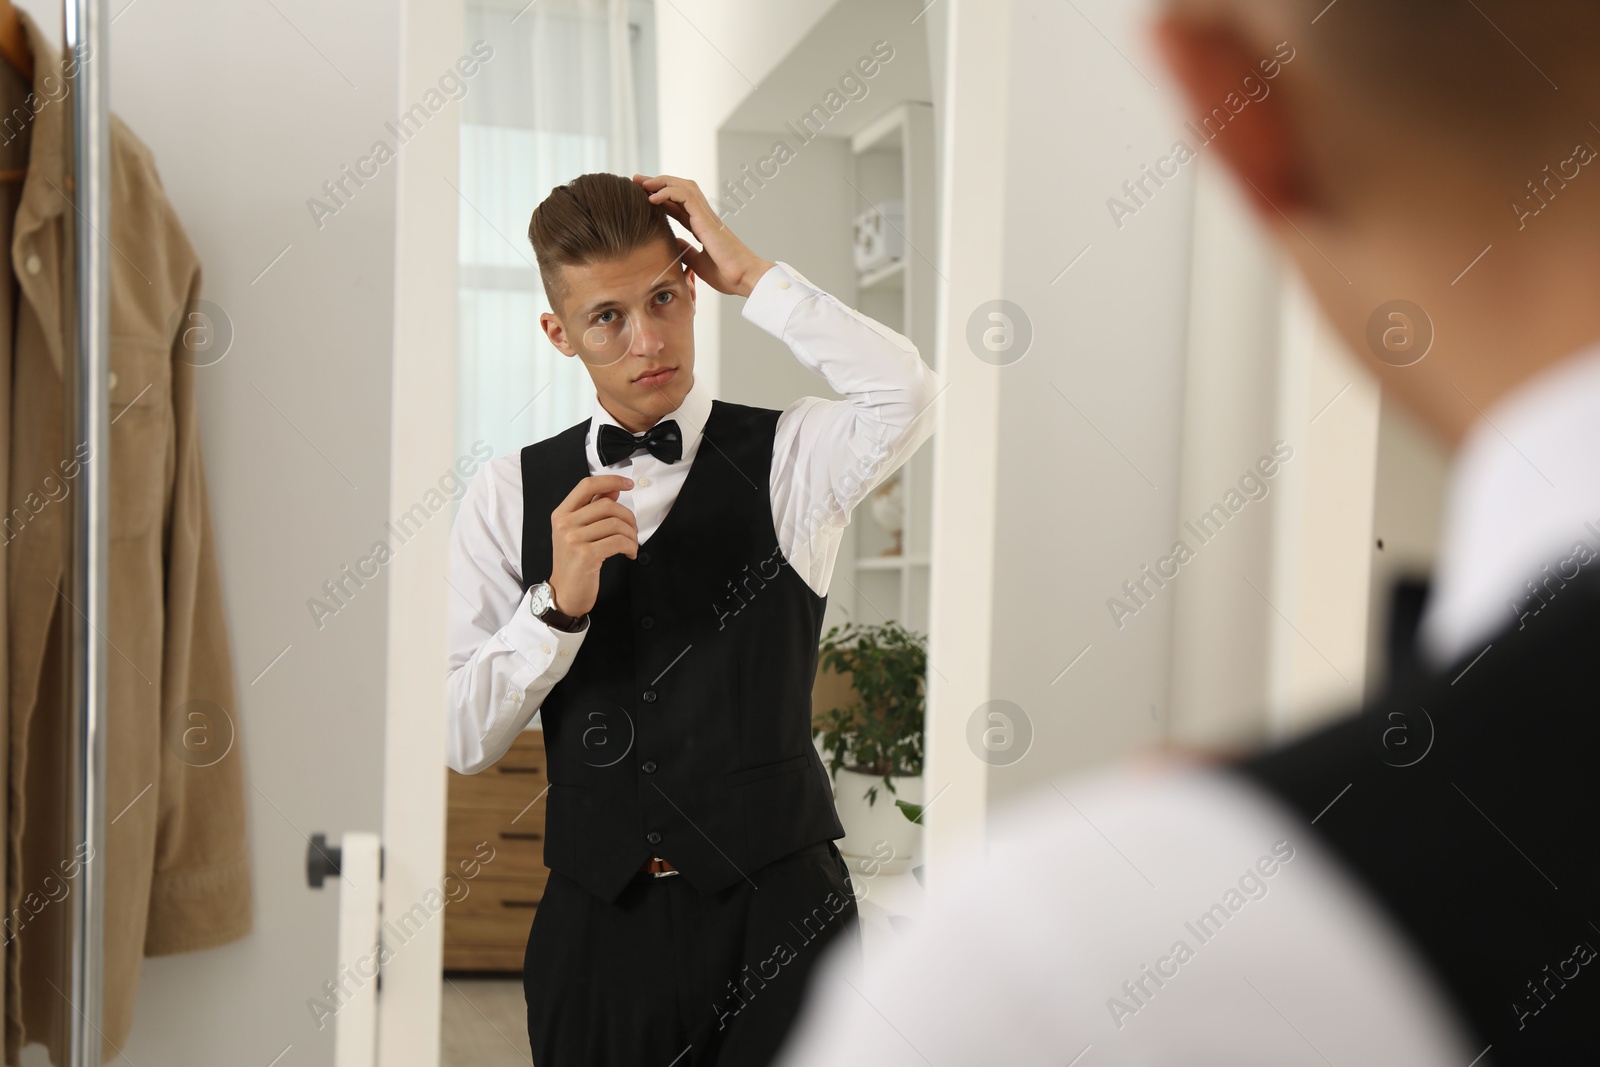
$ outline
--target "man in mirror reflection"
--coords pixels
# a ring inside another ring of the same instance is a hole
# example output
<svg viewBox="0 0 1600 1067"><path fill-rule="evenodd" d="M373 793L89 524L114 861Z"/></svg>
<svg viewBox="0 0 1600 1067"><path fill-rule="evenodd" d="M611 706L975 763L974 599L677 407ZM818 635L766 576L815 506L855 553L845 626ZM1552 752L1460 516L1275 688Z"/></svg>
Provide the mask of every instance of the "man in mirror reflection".
<svg viewBox="0 0 1600 1067"><path fill-rule="evenodd" d="M907 338L849 308L788 265L760 258L716 215L695 181L677 177L588 173L554 189L534 212L528 229L551 309L539 322L551 345L582 362L596 393L590 418L489 464L471 481L452 532L448 765L470 775L493 765L539 712L548 763L544 857L551 874L528 936L524 972L531 1051L538 1066L767 1064L776 1053L799 1005L805 978L825 946L841 942L859 954L858 920L828 774L811 739L811 693L831 572L852 510L932 434L940 382ZM717 400L695 366L696 282L744 299L743 317L777 339L843 399L804 396L780 410ZM684 226L700 247L674 234L669 218Z"/></svg>
<svg viewBox="0 0 1600 1067"><path fill-rule="evenodd" d="M1193 116L1226 106L1241 76L1288 41L1297 52L1270 92L1239 111L1213 146L1256 215L1315 295L1330 325L1395 399L1453 451L1441 548L1418 628L1398 630L1388 683L1364 710L1238 762L1121 768L1049 790L990 822L991 853L970 856L916 927L860 981L821 966L785 1067L855 1064L1361 1064L1448 1065L1593 1063L1600 1022L1600 856L1592 845L1600 795L1594 664L1600 641L1600 266L1600 180L1590 165L1600 140L1600 8L1571 0L1534 5L1492 0L1167 0L1154 39ZM1420 359L1389 346L1396 330L1434 332Z"/></svg>

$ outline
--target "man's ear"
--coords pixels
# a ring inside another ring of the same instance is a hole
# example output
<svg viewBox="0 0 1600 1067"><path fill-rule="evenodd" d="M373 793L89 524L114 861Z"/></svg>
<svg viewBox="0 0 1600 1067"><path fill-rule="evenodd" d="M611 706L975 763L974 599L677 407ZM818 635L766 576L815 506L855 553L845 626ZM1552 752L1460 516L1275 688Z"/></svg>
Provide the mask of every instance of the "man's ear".
<svg viewBox="0 0 1600 1067"><path fill-rule="evenodd" d="M1215 19L1202 20L1182 13L1169 12L1159 17L1154 28L1155 44L1183 91L1196 128L1216 138L1210 143L1236 177L1255 187L1244 191L1254 210L1276 222L1279 209L1288 215L1306 206L1307 191L1303 181L1302 163L1291 132L1290 115L1284 104L1282 83L1264 79L1260 63L1267 58L1236 23ZM1248 76L1272 89L1263 99L1253 99L1245 92L1244 79ZM1219 134L1202 123L1217 108L1230 118ZM1236 115L1226 104L1230 95L1247 102Z"/></svg>
<svg viewBox="0 0 1600 1067"><path fill-rule="evenodd" d="M563 322L551 313L547 312L541 314L539 321L541 328L553 346L567 356L573 356L577 354L568 340Z"/></svg>

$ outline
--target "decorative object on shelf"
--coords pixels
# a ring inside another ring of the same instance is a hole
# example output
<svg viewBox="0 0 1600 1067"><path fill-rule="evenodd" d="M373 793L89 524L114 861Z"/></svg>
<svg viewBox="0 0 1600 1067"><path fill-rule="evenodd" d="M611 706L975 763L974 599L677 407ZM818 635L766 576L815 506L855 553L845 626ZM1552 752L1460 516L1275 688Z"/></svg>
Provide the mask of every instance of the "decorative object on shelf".
<svg viewBox="0 0 1600 1067"><path fill-rule="evenodd" d="M881 552L880 556L900 556L904 553L903 539L905 520L905 510L902 471L898 471L871 493L869 501L869 510L874 520L894 537L892 545Z"/></svg>
<svg viewBox="0 0 1600 1067"><path fill-rule="evenodd" d="M854 222L854 258L856 269L864 273L882 268L904 257L905 206L903 200L884 200L875 208L869 208L856 216Z"/></svg>
<svg viewBox="0 0 1600 1067"><path fill-rule="evenodd" d="M881 857L884 851L873 847L884 841L894 850L885 870L904 871L916 860L921 826L908 820L893 803L876 804L881 790L919 806L923 799L926 635L915 633L892 620L882 625L860 625L853 622L832 626L819 646L819 670L850 676L849 699L814 716L813 732L834 779L836 804L847 835L837 846L844 855Z"/></svg>

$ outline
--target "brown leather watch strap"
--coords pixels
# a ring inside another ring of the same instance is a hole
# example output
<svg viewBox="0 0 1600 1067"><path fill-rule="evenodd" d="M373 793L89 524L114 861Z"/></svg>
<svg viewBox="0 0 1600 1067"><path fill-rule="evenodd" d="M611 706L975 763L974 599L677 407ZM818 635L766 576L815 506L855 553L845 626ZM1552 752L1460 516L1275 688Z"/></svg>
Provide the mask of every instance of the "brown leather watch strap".
<svg viewBox="0 0 1600 1067"><path fill-rule="evenodd" d="M550 585L552 594L550 606L542 613L536 617L552 627L567 632L575 632L579 629L587 613L583 616L574 617L561 612L556 605L553 585ZM549 584L547 579L545 584Z"/></svg>
<svg viewBox="0 0 1600 1067"><path fill-rule="evenodd" d="M580 629L584 617L576 617L568 616L552 606L539 618L554 628L567 632L575 632Z"/></svg>

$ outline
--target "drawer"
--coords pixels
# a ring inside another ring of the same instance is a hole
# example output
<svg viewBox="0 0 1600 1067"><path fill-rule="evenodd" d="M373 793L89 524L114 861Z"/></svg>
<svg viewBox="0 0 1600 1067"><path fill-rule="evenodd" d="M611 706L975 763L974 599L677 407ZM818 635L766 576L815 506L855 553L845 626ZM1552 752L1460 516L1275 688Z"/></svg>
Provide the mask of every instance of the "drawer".
<svg viewBox="0 0 1600 1067"><path fill-rule="evenodd" d="M548 782L541 731L523 731L511 748L495 765L475 775L462 775L452 771L448 774L449 805L452 810L465 809L508 812L508 818L518 815L547 789Z"/></svg>
<svg viewBox="0 0 1600 1067"><path fill-rule="evenodd" d="M449 971L521 972L529 930L549 874L542 862L545 812L543 797L548 785L542 731L522 731L506 754L492 767L476 775L448 774L446 869L469 887L466 895L450 902L444 910L444 968ZM465 873L476 870L475 876L467 880Z"/></svg>
<svg viewBox="0 0 1600 1067"><path fill-rule="evenodd" d="M495 946L516 945L519 955L525 945L535 912L544 891L543 878L531 883L497 882L481 878L471 881L469 894L445 906L444 939L447 946Z"/></svg>
<svg viewBox="0 0 1600 1067"><path fill-rule="evenodd" d="M480 972L499 973L515 975L522 972L525 955L525 940L518 942L510 942L494 945L465 945L445 942L443 954L443 971L448 972Z"/></svg>
<svg viewBox="0 0 1600 1067"><path fill-rule="evenodd" d="M468 891L464 897L457 891L457 899L447 904L446 915L457 912L482 916L491 914L502 915L522 909L531 911L541 900L547 883L548 872L541 868L538 873L525 880L495 880L482 876L467 883Z"/></svg>
<svg viewBox="0 0 1600 1067"><path fill-rule="evenodd" d="M450 809L447 817L446 870L471 871L473 861L479 864L477 877L501 881L523 881L544 876L543 853L543 805L539 804L516 821L497 812ZM493 849L492 858L486 861L481 858L490 854L484 843Z"/></svg>
<svg viewBox="0 0 1600 1067"><path fill-rule="evenodd" d="M529 773L544 774L544 750L542 730L525 730L520 732L508 750L497 763L496 767L520 773Z"/></svg>

